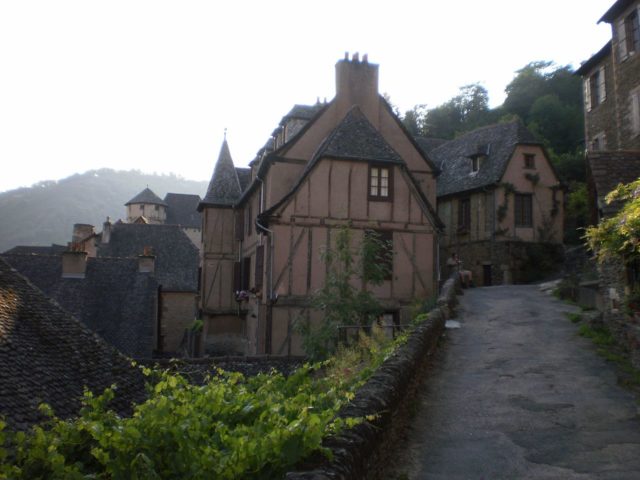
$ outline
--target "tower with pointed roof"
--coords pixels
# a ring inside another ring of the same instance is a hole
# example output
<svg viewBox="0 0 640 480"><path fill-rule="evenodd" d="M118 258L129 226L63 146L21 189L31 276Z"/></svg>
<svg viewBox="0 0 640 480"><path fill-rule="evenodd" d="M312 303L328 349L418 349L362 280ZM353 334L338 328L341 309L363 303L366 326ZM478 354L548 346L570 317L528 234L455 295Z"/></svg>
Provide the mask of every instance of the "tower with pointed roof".
<svg viewBox="0 0 640 480"><path fill-rule="evenodd" d="M156 224L161 224L165 223L167 212L166 213L167 204L150 189L147 187L124 205L127 207L127 223L133 223L138 222Z"/></svg>

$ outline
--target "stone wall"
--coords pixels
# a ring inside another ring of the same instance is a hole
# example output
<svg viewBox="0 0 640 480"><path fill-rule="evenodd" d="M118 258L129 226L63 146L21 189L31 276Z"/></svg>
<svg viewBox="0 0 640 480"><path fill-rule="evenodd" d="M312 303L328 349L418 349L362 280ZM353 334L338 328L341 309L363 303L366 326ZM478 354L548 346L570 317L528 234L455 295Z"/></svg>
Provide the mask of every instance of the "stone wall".
<svg viewBox="0 0 640 480"><path fill-rule="evenodd" d="M442 271L448 274L446 262L453 252L457 253L463 263L463 268L472 272L474 283L478 286L497 285L517 283L526 283L541 280L555 269L559 270L562 266L563 246L559 244L550 244L533 242L513 241L479 241L442 248ZM486 280L489 274L491 283Z"/></svg>
<svg viewBox="0 0 640 480"><path fill-rule="evenodd" d="M313 480L372 478L380 471L398 438L403 425L403 419L408 418L410 408L438 341L444 330L445 322L451 316L456 300L456 291L460 286L455 275L445 282L435 309L430 312L428 319L411 333L409 340L394 353L376 372L358 392L353 401L338 414L342 417L363 417L377 413L377 419L371 423L367 421L337 436L325 439L323 446L331 450L333 459L329 460L319 455L299 467L299 471L289 473L284 477L288 480Z"/></svg>

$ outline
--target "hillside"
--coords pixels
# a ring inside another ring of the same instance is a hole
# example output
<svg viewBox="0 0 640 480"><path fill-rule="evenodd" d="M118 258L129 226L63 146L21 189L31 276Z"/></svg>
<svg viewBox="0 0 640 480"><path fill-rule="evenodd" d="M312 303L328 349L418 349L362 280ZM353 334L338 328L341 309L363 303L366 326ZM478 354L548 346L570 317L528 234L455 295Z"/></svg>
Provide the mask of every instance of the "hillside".
<svg viewBox="0 0 640 480"><path fill-rule="evenodd" d="M145 174L138 171L116 171L109 169L100 169L74 175L58 181L45 181L28 188L22 188L0 193L0 253L16 245L48 245L52 243L66 244L70 240L73 223L85 223L101 226L108 215L114 221L125 216L125 203L147 186L163 199L167 192L196 194L203 197L208 183L188 180L172 175L159 175Z"/></svg>

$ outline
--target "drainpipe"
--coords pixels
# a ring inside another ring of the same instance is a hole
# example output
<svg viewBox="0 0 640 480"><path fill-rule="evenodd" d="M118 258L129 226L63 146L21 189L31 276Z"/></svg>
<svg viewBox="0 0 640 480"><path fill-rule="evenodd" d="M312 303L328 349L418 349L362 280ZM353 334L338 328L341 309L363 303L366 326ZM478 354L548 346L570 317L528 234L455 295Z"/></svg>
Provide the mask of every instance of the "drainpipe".
<svg viewBox="0 0 640 480"><path fill-rule="evenodd" d="M257 217L255 222L258 227L267 233L269 237L269 253L267 265L268 270L267 299L267 306L265 332L265 354L271 354L272 330L273 308L275 301L273 290L273 269L274 247L274 238L273 231L267 228L259 222ZM261 182L260 203L260 213L264 212L264 180L257 175L255 178Z"/></svg>

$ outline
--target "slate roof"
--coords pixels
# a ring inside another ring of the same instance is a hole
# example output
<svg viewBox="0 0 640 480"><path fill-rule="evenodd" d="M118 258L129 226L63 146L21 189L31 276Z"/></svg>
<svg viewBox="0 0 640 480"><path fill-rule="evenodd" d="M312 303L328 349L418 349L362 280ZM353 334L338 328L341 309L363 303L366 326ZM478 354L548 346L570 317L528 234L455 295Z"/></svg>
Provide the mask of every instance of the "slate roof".
<svg viewBox="0 0 640 480"><path fill-rule="evenodd" d="M62 255L4 255L2 258L37 287L106 341L125 354L138 358L151 358L154 346L153 339L155 324L155 309L157 302L157 283L155 277L148 273L138 273L138 259L122 258L88 258L85 278L62 278Z"/></svg>
<svg viewBox="0 0 640 480"><path fill-rule="evenodd" d="M32 254L34 255L38 254L43 255L51 255L60 254L68 249L68 247L63 245L52 244L51 246L16 246L4 252L4 254L15 254L28 255Z"/></svg>
<svg viewBox="0 0 640 480"><path fill-rule="evenodd" d="M382 136L368 120L357 106L353 106L343 119L327 137L314 156L309 165L313 163L315 159L325 156L348 159L369 160L384 163L403 163L402 158L386 141Z"/></svg>
<svg viewBox="0 0 640 480"><path fill-rule="evenodd" d="M617 0L607 11L600 19L598 23L604 22L611 23L620 15L636 0Z"/></svg>
<svg viewBox="0 0 640 480"><path fill-rule="evenodd" d="M205 198L200 203L198 207L199 212L205 205L220 206L232 206L240 197L242 193L238 176L229 149L226 139L223 142Z"/></svg>
<svg viewBox="0 0 640 480"><path fill-rule="evenodd" d="M502 177L517 144L540 144L520 120L511 122L497 124L479 128L467 133L432 150L429 155L441 170L437 185L437 196L443 196L473 190L498 183ZM471 157L488 151L488 156L482 161L478 172L471 172Z"/></svg>
<svg viewBox="0 0 640 480"><path fill-rule="evenodd" d="M294 105L292 109L282 118L281 124L285 124L287 119L294 118L306 120L310 120L321 110L327 105L319 102L313 105L304 105L298 104Z"/></svg>
<svg viewBox="0 0 640 480"><path fill-rule="evenodd" d="M201 228L201 215L197 208L201 200L198 195L171 193L167 193L164 200L167 205L166 219L165 224L174 225L179 225L183 227L196 228Z"/></svg>
<svg viewBox="0 0 640 480"><path fill-rule="evenodd" d="M640 178L640 151L600 151L596 152L588 152L587 157L587 165L589 173L589 178L595 190L598 206L601 207L603 214L607 216L615 214L621 206L618 202L607 206L604 199L606 195L616 187L619 183L629 183Z"/></svg>
<svg viewBox="0 0 640 480"><path fill-rule="evenodd" d="M108 345L9 266L4 260L0 259L0 413L12 429L23 430L45 419L37 409L38 403L47 402L59 418L66 418L76 415L80 407L79 399L85 385L97 395L113 383L117 384L116 397L110 406L122 415L131 414L131 402L140 402L145 400L144 377L140 370L131 366L130 360Z"/></svg>
<svg viewBox="0 0 640 480"><path fill-rule="evenodd" d="M239 180L241 191L244 191L249 185L251 181L251 168L242 168L236 167L236 171Z"/></svg>
<svg viewBox="0 0 640 480"><path fill-rule="evenodd" d="M135 196L124 205L127 206L133 204L152 204L156 205L167 206L167 204L161 199L151 190L147 187L141 192Z"/></svg>
<svg viewBox="0 0 640 480"><path fill-rule="evenodd" d="M414 138L416 142L422 151L424 155L429 155L432 150L450 141L446 139L426 137L416 136Z"/></svg>
<svg viewBox="0 0 640 480"><path fill-rule="evenodd" d="M143 253L145 247L151 247L155 256L155 276L164 291L171 291L196 292L198 287L199 252L197 248L178 225L136 224L115 223L112 228L109 243L103 243L98 246L98 257L136 258Z"/></svg>

